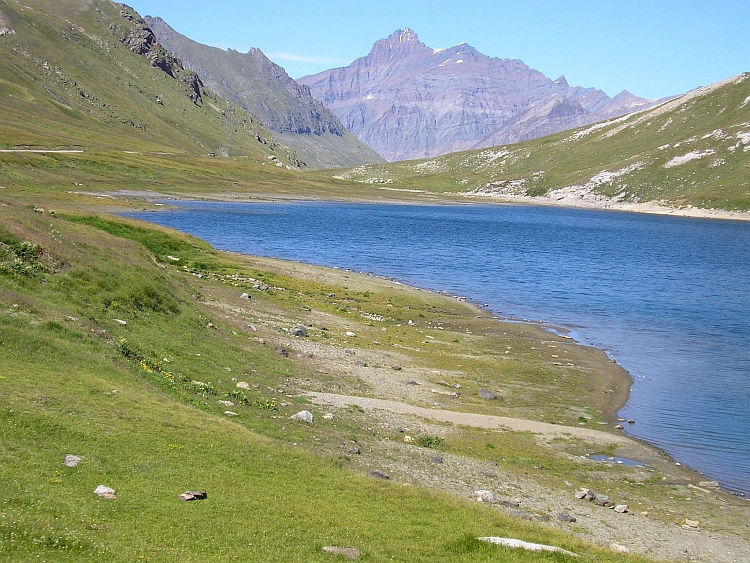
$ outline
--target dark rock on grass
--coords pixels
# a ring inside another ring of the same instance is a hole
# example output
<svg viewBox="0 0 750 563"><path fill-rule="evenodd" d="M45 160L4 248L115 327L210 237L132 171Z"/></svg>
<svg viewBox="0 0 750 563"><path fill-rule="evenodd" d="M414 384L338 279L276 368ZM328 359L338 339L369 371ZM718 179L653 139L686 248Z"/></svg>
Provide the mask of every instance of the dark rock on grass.
<svg viewBox="0 0 750 563"><path fill-rule="evenodd" d="M577 521L576 518L566 513L560 513L557 515L557 519L561 521L570 523L574 523Z"/></svg>
<svg viewBox="0 0 750 563"><path fill-rule="evenodd" d="M386 480L390 479L390 476L379 470L374 470L369 473L369 477L370 476L376 479Z"/></svg>
<svg viewBox="0 0 750 563"><path fill-rule="evenodd" d="M478 391L478 396L483 399L488 400L495 400L498 398L496 394L486 389L481 389L481 387Z"/></svg>
<svg viewBox="0 0 750 563"><path fill-rule="evenodd" d="M207 499L207 493L203 491L187 491L184 493L180 494L178 498L181 500L186 501L202 500Z"/></svg>
<svg viewBox="0 0 750 563"><path fill-rule="evenodd" d="M393 365L392 368L395 371L400 371L402 369L401 366L397 365Z"/></svg>
<svg viewBox="0 0 750 563"><path fill-rule="evenodd" d="M298 337L308 337L308 332L306 327L302 325L291 327L288 332L291 336Z"/></svg>

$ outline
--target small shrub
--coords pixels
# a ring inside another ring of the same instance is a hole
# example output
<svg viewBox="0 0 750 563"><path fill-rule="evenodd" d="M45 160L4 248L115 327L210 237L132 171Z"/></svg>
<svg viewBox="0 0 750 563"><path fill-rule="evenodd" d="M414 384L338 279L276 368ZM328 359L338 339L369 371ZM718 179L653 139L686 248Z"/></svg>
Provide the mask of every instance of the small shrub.
<svg viewBox="0 0 750 563"><path fill-rule="evenodd" d="M224 397L233 401L238 404L248 404L249 401L246 395L239 390L236 389L229 392L225 393Z"/></svg>
<svg viewBox="0 0 750 563"><path fill-rule="evenodd" d="M419 437L415 439L415 444L421 447L430 448L439 448L445 445L445 441L442 437L425 435Z"/></svg>
<svg viewBox="0 0 750 563"><path fill-rule="evenodd" d="M255 403L257 407L263 410L276 411L278 410L277 406L275 401L271 400L267 400L263 401L256 401Z"/></svg>

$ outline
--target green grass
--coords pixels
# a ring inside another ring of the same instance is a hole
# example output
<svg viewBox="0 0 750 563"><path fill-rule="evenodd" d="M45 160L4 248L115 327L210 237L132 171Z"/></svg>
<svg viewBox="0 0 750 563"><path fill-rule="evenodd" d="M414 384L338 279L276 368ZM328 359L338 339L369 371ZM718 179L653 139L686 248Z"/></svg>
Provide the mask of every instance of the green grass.
<svg viewBox="0 0 750 563"><path fill-rule="evenodd" d="M0 561L176 560L187 561L326 561L322 545L356 546L365 561L561 561L567 558L552 554L541 555L478 544L472 537L497 534L557 545L582 554L585 560L640 560L615 557L569 536L514 519L496 511L442 493L375 480L345 469L337 459L293 445L337 438L324 426L293 424L272 390L290 378L312 377L306 367L238 334L203 306L181 267L161 262L165 253L177 252L191 260L211 262L213 280L201 280L210 291L225 289L221 272L232 267L259 274L253 265L218 253L200 241L127 222L89 216L65 218L6 203L0 218L3 244L27 242L42 248L50 266L32 276L0 273L0 439L5 453L0 475ZM269 272L267 277L287 289L277 295L290 294L297 286L322 299L320 292L332 290ZM364 304L377 293L337 288L341 297ZM190 503L179 501L177 495L192 488L208 491L208 500ZM117 489L117 500L101 499L92 493L100 483ZM224 418L218 399L236 400L236 418ZM424 447L452 447L435 436L425 435ZM84 459L75 469L61 464L68 452ZM249 391L236 391L232 375L256 385ZM284 295L274 306L291 306ZM24 261L35 260L36 253L22 254Z"/></svg>

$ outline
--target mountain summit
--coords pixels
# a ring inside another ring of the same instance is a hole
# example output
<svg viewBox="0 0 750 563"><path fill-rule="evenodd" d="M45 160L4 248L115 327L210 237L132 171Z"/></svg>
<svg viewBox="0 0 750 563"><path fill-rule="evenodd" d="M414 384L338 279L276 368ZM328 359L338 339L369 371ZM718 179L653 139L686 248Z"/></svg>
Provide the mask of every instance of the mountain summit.
<svg viewBox="0 0 750 563"><path fill-rule="evenodd" d="M430 157L456 151L522 141L646 108L655 103L624 92L613 98L594 88L570 87L564 76L554 81L518 60L491 58L464 43L445 49L433 49L423 44L414 31L406 28L376 42L368 55L357 59L348 66L301 78L298 82L310 87L311 93L339 117L345 127L389 161Z"/></svg>

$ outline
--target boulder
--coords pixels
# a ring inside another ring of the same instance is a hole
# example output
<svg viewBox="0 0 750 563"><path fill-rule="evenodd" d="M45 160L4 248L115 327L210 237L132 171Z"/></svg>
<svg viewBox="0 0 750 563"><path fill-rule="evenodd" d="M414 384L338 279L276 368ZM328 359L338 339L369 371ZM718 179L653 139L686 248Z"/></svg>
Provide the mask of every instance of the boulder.
<svg viewBox="0 0 750 563"><path fill-rule="evenodd" d="M478 396L483 399L488 400L496 400L498 396L494 393L486 389L481 389L481 387L478 391Z"/></svg>
<svg viewBox="0 0 750 563"><path fill-rule="evenodd" d="M223 406L228 407L234 407L235 405L232 401L224 400L219 400L218 403Z"/></svg>
<svg viewBox="0 0 750 563"><path fill-rule="evenodd" d="M98 485L94 491L94 495L95 494L103 498L110 499L115 499L116 497L115 490L107 486L103 485Z"/></svg>
<svg viewBox="0 0 750 563"><path fill-rule="evenodd" d="M250 385L246 382L242 381L236 383L236 388L238 389L249 390L251 389Z"/></svg>
<svg viewBox="0 0 750 563"><path fill-rule="evenodd" d="M385 480L389 480L390 476L379 470L374 470L369 473L369 476L376 479Z"/></svg>
<svg viewBox="0 0 750 563"><path fill-rule="evenodd" d="M232 411L228 411L228 410L223 413L226 416L230 417L234 417L238 416L238 413Z"/></svg>
<svg viewBox="0 0 750 563"><path fill-rule="evenodd" d="M290 419L302 421L307 423L311 425L313 424L313 414L306 410L304 410L299 412L294 415L290 416Z"/></svg>
<svg viewBox="0 0 750 563"><path fill-rule="evenodd" d="M297 325L289 329L288 332L290 336L299 337L307 337L308 333L306 327L301 325Z"/></svg>
<svg viewBox="0 0 750 563"><path fill-rule="evenodd" d="M251 296L247 293L242 293L241 295L241 299L245 299L250 300L251 298Z"/></svg>
<svg viewBox="0 0 750 563"><path fill-rule="evenodd" d="M576 518L566 513L560 513L557 515L557 519L561 521L570 523L574 523L576 522Z"/></svg>
<svg viewBox="0 0 750 563"><path fill-rule="evenodd" d="M629 509L628 505L624 504L619 504L621 505L615 505L613 509L614 509L615 512L620 513L627 513Z"/></svg>

